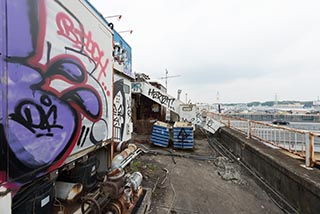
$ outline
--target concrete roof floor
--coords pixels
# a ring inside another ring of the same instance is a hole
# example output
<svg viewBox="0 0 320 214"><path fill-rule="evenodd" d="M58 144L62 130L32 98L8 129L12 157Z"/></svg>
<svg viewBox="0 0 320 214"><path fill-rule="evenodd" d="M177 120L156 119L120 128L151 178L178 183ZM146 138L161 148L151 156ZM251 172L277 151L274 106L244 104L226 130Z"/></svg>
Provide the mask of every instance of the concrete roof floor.
<svg viewBox="0 0 320 214"><path fill-rule="evenodd" d="M150 136L144 135L136 135L134 141L139 145L160 153L170 153L175 155L174 157L165 155L146 154L142 155L131 163L131 170L136 170L141 171L144 177L143 182L143 186L153 190L151 207L149 213L159 214L172 213L186 214L207 213L221 214L258 213L270 213L274 214L283 212L261 187L256 183L251 174L241 167L236 161L232 162L228 161L224 158L218 158L219 154L209 146L207 139L195 139L194 150L174 150L171 145L167 148L152 146L150 142ZM177 157L177 155L187 156L196 155L203 157L211 157L207 160L198 160L190 158L181 157Z"/></svg>

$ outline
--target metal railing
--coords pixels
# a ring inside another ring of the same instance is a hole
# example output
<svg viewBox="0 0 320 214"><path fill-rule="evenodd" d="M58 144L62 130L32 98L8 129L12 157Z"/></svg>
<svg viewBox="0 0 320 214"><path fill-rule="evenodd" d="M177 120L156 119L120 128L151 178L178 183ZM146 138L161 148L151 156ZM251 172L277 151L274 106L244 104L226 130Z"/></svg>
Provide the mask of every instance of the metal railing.
<svg viewBox="0 0 320 214"><path fill-rule="evenodd" d="M299 156L303 158L307 167L312 167L316 164L320 164L320 160L315 158L315 145L316 147L316 151L320 151L320 134L312 132L285 127L246 119L209 112L207 112L207 116L221 123L230 128L238 131L246 135L248 138L255 139L268 145L277 147L282 149L288 152Z"/></svg>

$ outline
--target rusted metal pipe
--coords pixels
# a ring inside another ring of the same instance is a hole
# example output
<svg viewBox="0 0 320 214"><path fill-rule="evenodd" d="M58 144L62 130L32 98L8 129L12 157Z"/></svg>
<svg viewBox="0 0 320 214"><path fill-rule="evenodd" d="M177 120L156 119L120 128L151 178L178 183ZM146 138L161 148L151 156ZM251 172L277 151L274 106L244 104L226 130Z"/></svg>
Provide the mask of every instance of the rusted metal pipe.
<svg viewBox="0 0 320 214"><path fill-rule="evenodd" d="M124 189L124 200L127 206L130 206L132 194L132 189L129 187L128 187Z"/></svg>
<svg viewBox="0 0 320 214"><path fill-rule="evenodd" d="M83 185L79 183L73 183L58 181L55 182L56 191L56 195L58 199L60 199L68 201L72 201L81 193L83 189Z"/></svg>

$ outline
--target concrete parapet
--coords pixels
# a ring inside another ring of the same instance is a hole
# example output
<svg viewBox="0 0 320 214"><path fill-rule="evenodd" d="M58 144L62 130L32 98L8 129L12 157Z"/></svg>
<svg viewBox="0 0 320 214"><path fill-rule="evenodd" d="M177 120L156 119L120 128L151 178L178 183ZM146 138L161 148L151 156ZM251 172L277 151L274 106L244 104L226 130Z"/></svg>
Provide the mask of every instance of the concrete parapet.
<svg viewBox="0 0 320 214"><path fill-rule="evenodd" d="M303 161L295 159L286 155L277 149L273 149L253 139L247 139L245 135L223 126L214 136L229 149L248 166L260 176L275 190L279 193L300 213L319 213L320 209L320 170L316 168L312 169L312 170L302 167Z"/></svg>

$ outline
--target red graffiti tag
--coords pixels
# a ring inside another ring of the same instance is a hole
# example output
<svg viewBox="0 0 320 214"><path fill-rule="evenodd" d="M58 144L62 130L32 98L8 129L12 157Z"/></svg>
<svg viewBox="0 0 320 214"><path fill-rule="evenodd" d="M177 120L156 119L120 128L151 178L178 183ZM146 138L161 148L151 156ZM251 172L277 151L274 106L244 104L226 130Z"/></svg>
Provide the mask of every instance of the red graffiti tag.
<svg viewBox="0 0 320 214"><path fill-rule="evenodd" d="M57 33L61 36L65 37L73 43L74 47L81 49L86 54L88 54L97 65L97 67L100 67L101 69L96 80L100 81L102 75L106 78L106 69L109 63L109 59L103 60L104 53L96 42L93 40L91 31L85 32L83 25L80 22L78 29L75 25L72 19L66 14L60 11L56 16L56 22L58 29Z"/></svg>

